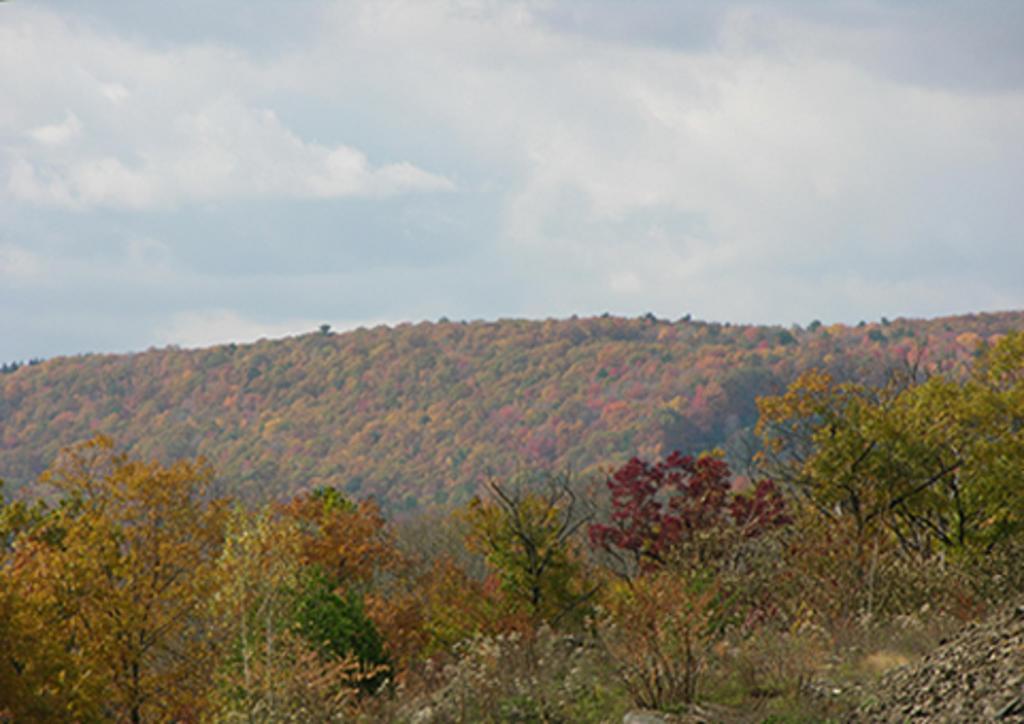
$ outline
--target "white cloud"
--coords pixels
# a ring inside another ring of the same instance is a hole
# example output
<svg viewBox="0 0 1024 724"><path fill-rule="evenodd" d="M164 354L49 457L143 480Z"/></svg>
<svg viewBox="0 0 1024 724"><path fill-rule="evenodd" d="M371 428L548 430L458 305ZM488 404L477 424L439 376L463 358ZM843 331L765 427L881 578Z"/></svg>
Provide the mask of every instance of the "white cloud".
<svg viewBox="0 0 1024 724"><path fill-rule="evenodd" d="M130 20L113 10L49 11L9 2L0 19L0 214L21 224L13 239L39 227L50 249L73 250L64 257L91 259L78 223L96 239L162 239L164 248L139 242L112 268L49 258L44 274L6 251L2 268L23 270L40 291L35 308L62 288L100 296L120 278L135 280L130 293L160 288L149 315L121 304L146 329L180 330L183 340L213 339L231 326L280 333L271 313L315 327L326 304L369 318L466 317L608 311L758 321L889 317L1024 305L1017 269L1024 265L1024 210L1017 197L1024 182L1024 101L1019 44L987 43L993 5L952 15L971 18L966 31L942 8L856 2L811 9L804 2L672 3L451 0L318 0L302 5L305 15L321 15L300 38L263 30L276 41L260 47L231 18L245 3L218 4L210 12L230 38L186 22L168 34L142 10ZM682 40L664 28L686 28L687 7L697 7L701 27ZM280 201L371 197L373 204L287 204ZM589 27L570 17L601 4ZM289 306L265 307L268 287ZM71 221L52 207L83 210ZM1012 40L1012 23L993 37ZM297 276L314 269L321 280Z"/></svg>
<svg viewBox="0 0 1024 724"><path fill-rule="evenodd" d="M394 164L373 168L364 154L348 146L327 146L302 140L283 125L272 110L248 108L231 99L222 99L194 113L184 114L176 119L175 134L182 144L177 153L155 156L148 166L163 168L163 179L169 188L164 191L196 200L238 197L335 198L350 196L385 196L411 191L447 191L455 188L449 180L407 164Z"/></svg>
<svg viewBox="0 0 1024 724"><path fill-rule="evenodd" d="M382 197L409 192L452 191L455 185L447 179L405 162L373 167L362 152L347 146L327 146L306 142L284 127L271 110L247 108L234 100L219 100L197 111L178 115L159 137L134 150L142 160L131 165L114 156L93 157L77 154L55 159L36 159L29 153L13 160L8 171L8 189L17 200L80 209L103 206L142 209L181 203L232 199ZM54 146L62 129L46 126L33 132Z"/></svg>
<svg viewBox="0 0 1024 724"><path fill-rule="evenodd" d="M113 104L118 104L125 100L131 95L129 89L118 83L101 83L99 88L102 95Z"/></svg>
<svg viewBox="0 0 1024 724"><path fill-rule="evenodd" d="M29 131L29 135L38 143L48 146L57 146L62 145L77 137L81 132L81 124L78 118L74 113L68 112L64 121L59 123L40 126Z"/></svg>
<svg viewBox="0 0 1024 724"><path fill-rule="evenodd" d="M6 162L0 154L0 178L16 201L84 210L99 207L139 209L174 206L185 203L241 199L383 197L406 193L454 190L451 180L405 161L373 164L362 151L343 144L326 144L304 139L287 127L259 97L279 84L273 68L260 67L234 52L189 45L157 51L67 21L44 11L13 12L14 22L0 28L0 67L12 67L16 58L19 72L0 75L0 90L17 109L7 120L0 116L0 150L6 144ZM55 88L57 97L74 108L61 123L40 123L36 119L50 114L51 100L33 91L40 87ZM18 126L37 146L15 143Z"/></svg>
<svg viewBox="0 0 1024 724"><path fill-rule="evenodd" d="M347 146L328 146L304 141L281 124L274 111L250 108L233 99L219 99L196 111L177 114L158 137L145 140L134 152L141 160L131 165L116 157L78 154L48 159L25 154L10 163L7 187L17 200L82 209L100 206L142 209L179 203L254 198L310 198L383 197L402 193L452 191L454 183L406 162L373 167L362 152ZM59 134L54 126L35 131L51 140Z"/></svg>
<svg viewBox="0 0 1024 724"><path fill-rule="evenodd" d="M796 13L726 8L715 41L694 49L623 45L591 37L561 34L534 20L526 4L433 2L335 3L333 21L308 57L294 59L293 74L307 79L312 93L353 85L347 70L357 64L378 69L383 94L457 130L454 135L505 174L501 244L511 263L545 292L530 295L542 304L567 306L584 297L589 305L630 306L645 298L664 306L721 305L720 290L730 286L744 306L728 305L740 318L764 318L796 309L777 295L791 289L804 303L831 290L818 286L816 276L844 266L896 307L913 306L921 261L952 247L966 254L1020 253L1021 208L1010 203L1005 190L1024 184L1024 155L1018 133L1024 122L1024 95L1019 88L982 89L910 82L906 73L878 73L871 33L854 22L810 23ZM673 282L660 270L680 264L679 277L690 279L699 271L729 283L687 285ZM869 284L882 270L908 278L908 284ZM769 281L790 269L803 270L781 288ZM852 310L865 303L851 294L842 304ZM667 225L658 219L667 214L677 220Z"/></svg>

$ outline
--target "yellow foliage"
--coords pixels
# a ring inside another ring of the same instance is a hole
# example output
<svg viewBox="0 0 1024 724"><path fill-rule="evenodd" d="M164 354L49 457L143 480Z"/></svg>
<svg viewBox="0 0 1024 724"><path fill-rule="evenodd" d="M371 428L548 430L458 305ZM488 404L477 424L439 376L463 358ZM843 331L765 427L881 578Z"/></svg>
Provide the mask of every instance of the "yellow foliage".
<svg viewBox="0 0 1024 724"><path fill-rule="evenodd" d="M56 652L61 669L50 683L52 698L61 700L67 714L75 719L105 718L131 721L195 718L210 682L217 644L211 633L204 606L218 585L216 562L223 542L225 505L207 499L211 473L205 465L181 462L169 467L132 460L114 451L111 441L101 437L68 449L42 479L63 496L63 502L36 532L23 534L16 545L14 564L3 573L19 596L22 629L37 636L34 647L18 649L28 667L47 666L46 658Z"/></svg>

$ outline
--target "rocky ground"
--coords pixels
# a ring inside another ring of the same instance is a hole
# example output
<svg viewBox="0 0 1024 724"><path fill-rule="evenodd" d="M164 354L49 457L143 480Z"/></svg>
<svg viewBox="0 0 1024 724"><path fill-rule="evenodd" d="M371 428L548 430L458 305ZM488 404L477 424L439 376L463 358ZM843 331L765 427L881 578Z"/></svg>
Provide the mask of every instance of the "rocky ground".
<svg viewBox="0 0 1024 724"><path fill-rule="evenodd" d="M836 719L848 724L923 722L967 723L982 722L1024 724L1024 599L981 622L970 624L925 657L911 664L892 669L873 685L862 685L845 692L847 699L862 702L857 709ZM752 713L703 710L698 709L683 715L670 715L654 712L632 711L623 719L623 724L709 724L713 722L759 722L762 718ZM831 694L823 689L822 697L828 698Z"/></svg>
<svg viewBox="0 0 1024 724"><path fill-rule="evenodd" d="M851 723L870 722L1024 722L1024 600L981 622L970 625L918 662L889 671L864 697L865 703L846 720Z"/></svg>
<svg viewBox="0 0 1024 724"><path fill-rule="evenodd" d="M766 710L752 711L704 703L673 714L639 710L628 711L621 719L622 724L753 724L766 721L824 721L854 724L909 722L971 723L983 722L1024 724L1024 598L981 621L967 625L924 657L906 665L905 658L878 679L851 684L826 681L814 682L805 693L816 703L809 708L815 714L771 716ZM433 706L427 706L408 719L414 722L455 721ZM868 668L888 668L896 663L891 653L883 666Z"/></svg>

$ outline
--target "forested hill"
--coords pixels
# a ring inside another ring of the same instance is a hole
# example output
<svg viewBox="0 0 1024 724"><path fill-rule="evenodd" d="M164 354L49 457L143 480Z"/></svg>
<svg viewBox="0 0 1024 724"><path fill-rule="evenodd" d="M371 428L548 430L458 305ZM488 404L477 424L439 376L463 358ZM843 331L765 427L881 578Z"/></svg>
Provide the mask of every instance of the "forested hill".
<svg viewBox="0 0 1024 724"><path fill-rule="evenodd" d="M895 366L917 363L956 374L984 342L1024 326L1024 311L922 320L898 320L854 326L773 327L607 317L570 320L424 323L329 334L317 332L293 338L196 350L163 349L128 355L90 355L54 359L0 375L0 474L14 490L35 479L63 446L103 431L136 454L165 461L202 454L212 463L230 491L252 498L278 497L315 485L338 485L356 496L376 495L393 507L458 503L469 497L486 477L536 467L579 470L618 463L635 454L653 456L670 449L726 448L735 461L750 453L757 395L778 392L804 368L825 367L839 377L878 382Z"/></svg>

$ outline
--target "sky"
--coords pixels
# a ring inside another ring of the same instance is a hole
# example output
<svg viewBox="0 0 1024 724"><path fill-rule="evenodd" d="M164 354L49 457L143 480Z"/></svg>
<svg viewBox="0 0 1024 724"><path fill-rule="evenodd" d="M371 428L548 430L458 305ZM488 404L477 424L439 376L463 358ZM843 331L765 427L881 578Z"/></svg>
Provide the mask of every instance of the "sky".
<svg viewBox="0 0 1024 724"><path fill-rule="evenodd" d="M1024 4L1013 0L865 0L752 2L619 0L231 0L154 3L131 0L13 0L0 3L0 361L178 345L190 347L309 332L326 322L338 330L419 320L569 317L605 313L783 325L1024 309Z"/></svg>

